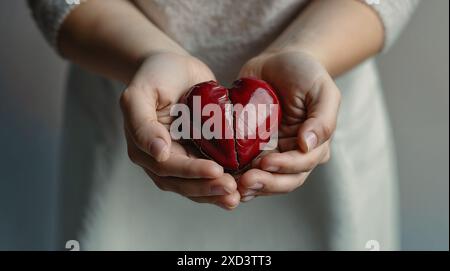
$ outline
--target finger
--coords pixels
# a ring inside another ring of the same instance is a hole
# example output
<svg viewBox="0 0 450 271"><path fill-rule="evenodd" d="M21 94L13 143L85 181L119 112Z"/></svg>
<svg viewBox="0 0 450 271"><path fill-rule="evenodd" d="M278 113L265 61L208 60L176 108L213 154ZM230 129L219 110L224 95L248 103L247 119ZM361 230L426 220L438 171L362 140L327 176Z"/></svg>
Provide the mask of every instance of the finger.
<svg viewBox="0 0 450 271"><path fill-rule="evenodd" d="M323 79L318 81L317 82L307 96L308 111L307 118L304 123L300 126L298 133L299 143L300 149L304 152L310 151L330 139L336 127L337 118L340 102L340 93L337 87L331 77L327 76Z"/></svg>
<svg viewBox="0 0 450 271"><path fill-rule="evenodd" d="M259 168L260 166L260 162L262 158L266 155L270 153L279 153L279 150L277 149L272 149L274 150L270 150L262 152L257 158L252 161L252 168ZM241 173L239 176L242 175Z"/></svg>
<svg viewBox="0 0 450 271"><path fill-rule="evenodd" d="M239 204L241 197L238 191L237 190L232 193L233 194L221 196L199 197L190 197L188 198L198 203L207 203L214 204L226 210L231 210L236 208Z"/></svg>
<svg viewBox="0 0 450 271"><path fill-rule="evenodd" d="M168 159L170 155L171 138L169 132L164 125L158 122L157 113L157 94L156 90L143 91L133 86L131 86L122 93L120 103L124 117L126 129L130 132L131 138L140 149L151 156L158 161L164 161Z"/></svg>
<svg viewBox="0 0 450 271"><path fill-rule="evenodd" d="M150 176L157 186L160 189L164 191L170 191L181 195L187 197L204 197L224 195L228 195L234 193L237 189L237 185L234 179L231 175L227 174L215 179L187 179L171 177L161 177L157 176L152 172L150 170L144 169L146 173Z"/></svg>
<svg viewBox="0 0 450 271"><path fill-rule="evenodd" d="M125 134L128 142L128 154L130 159L136 164L151 171L158 176L168 176L184 178L217 178L223 175L223 167L211 160L197 158L188 156L184 153L179 150L182 147L175 143L171 145L174 150L170 156L166 161L160 162L157 161L134 145L134 143L130 139L128 133Z"/></svg>
<svg viewBox="0 0 450 271"><path fill-rule="evenodd" d="M327 155L329 147L329 143L327 142L321 145L310 152L304 153L299 150L293 150L281 153L272 153L265 156L261 159L260 166L261 169L267 171L277 173L284 173L293 174L303 172L307 172L313 170L324 158Z"/></svg>
<svg viewBox="0 0 450 271"><path fill-rule="evenodd" d="M272 173L258 169L251 169L244 174L240 177L238 185L238 189L242 196L245 197L255 195L263 195L280 194L287 193L291 192L303 184L310 172L305 172L294 174L282 174Z"/></svg>
<svg viewBox="0 0 450 271"><path fill-rule="evenodd" d="M146 159L143 157L136 159L135 163L140 165L151 170L159 176L170 176L184 178L215 178L220 177L223 173L223 168L214 161L205 159L191 158L187 156L178 154L172 154L169 159L163 162L158 162L149 157Z"/></svg>
<svg viewBox="0 0 450 271"><path fill-rule="evenodd" d="M241 194L241 200L239 201L244 202L248 202L261 195L256 194L252 194L250 195L242 196Z"/></svg>

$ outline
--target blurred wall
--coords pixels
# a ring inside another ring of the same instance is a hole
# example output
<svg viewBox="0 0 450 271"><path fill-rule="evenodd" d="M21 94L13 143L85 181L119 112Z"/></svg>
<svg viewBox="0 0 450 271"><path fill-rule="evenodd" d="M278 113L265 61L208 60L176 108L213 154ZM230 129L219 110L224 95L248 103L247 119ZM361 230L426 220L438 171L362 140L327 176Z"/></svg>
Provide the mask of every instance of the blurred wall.
<svg viewBox="0 0 450 271"><path fill-rule="evenodd" d="M55 55L45 43L33 23L23 1L0 1L0 196L0 249L51 249L55 247L53 243L56 182L57 152L66 64ZM445 0L423 0L411 23L392 50L379 58L380 69L392 118L399 159L403 249L448 249L449 235L449 145L449 95L449 42L449 2Z"/></svg>
<svg viewBox="0 0 450 271"><path fill-rule="evenodd" d="M391 115L398 154L398 162L400 178L401 212L403 235L403 248L408 249L449 249L449 87L449 0L422 0L416 13L409 25L391 52L379 58L380 70L384 85L385 95Z"/></svg>
<svg viewBox="0 0 450 271"><path fill-rule="evenodd" d="M7 0L0 3L0 151L0 249L51 249L53 240L55 206L57 150L63 90L65 65L50 49L44 42L34 25L24 1Z"/></svg>

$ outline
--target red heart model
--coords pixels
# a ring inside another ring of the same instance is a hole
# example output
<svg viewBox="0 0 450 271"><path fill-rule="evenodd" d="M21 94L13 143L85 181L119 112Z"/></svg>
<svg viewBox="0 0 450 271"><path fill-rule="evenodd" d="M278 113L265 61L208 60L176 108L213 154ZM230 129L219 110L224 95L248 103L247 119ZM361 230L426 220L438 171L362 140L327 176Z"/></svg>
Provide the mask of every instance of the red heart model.
<svg viewBox="0 0 450 271"><path fill-rule="evenodd" d="M244 168L262 152L262 147L269 142L271 135L278 131L278 126L281 119L281 110L277 96L269 84L264 81L252 78L241 78L233 83L232 87L228 89L213 81L203 82L192 87L180 100L189 107L191 116L191 139L201 152L221 165L228 171L235 172ZM205 136L205 124L210 125L211 130L216 131L216 137ZM200 124L196 125L194 119L195 114L199 115ZM220 112L212 110L208 104L216 105L216 109L220 108ZM203 109L208 109L206 115Z"/></svg>

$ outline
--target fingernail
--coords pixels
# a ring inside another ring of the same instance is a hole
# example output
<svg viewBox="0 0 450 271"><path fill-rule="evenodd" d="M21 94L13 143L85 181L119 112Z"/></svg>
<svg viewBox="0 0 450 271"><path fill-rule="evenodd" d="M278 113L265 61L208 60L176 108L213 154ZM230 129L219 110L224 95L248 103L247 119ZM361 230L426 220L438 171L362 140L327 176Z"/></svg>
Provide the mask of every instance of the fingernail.
<svg viewBox="0 0 450 271"><path fill-rule="evenodd" d="M304 139L307 145L308 151L308 152L315 148L317 144L317 137L315 133L311 131L304 133Z"/></svg>
<svg viewBox="0 0 450 271"><path fill-rule="evenodd" d="M268 166L264 168L265 171L274 172L280 171L279 170L280 168L276 166Z"/></svg>
<svg viewBox="0 0 450 271"><path fill-rule="evenodd" d="M214 186L210 188L210 193L208 194L212 196L217 195L224 195L229 194L223 186Z"/></svg>
<svg viewBox="0 0 450 271"><path fill-rule="evenodd" d="M237 207L237 205L235 206L228 205L221 203L216 204L218 205L222 208L229 211L230 210L231 210Z"/></svg>
<svg viewBox="0 0 450 271"><path fill-rule="evenodd" d="M160 138L156 138L152 140L150 146L150 153L157 161L161 161L160 160L165 151L168 146L166 142L162 139Z"/></svg>
<svg viewBox="0 0 450 271"><path fill-rule="evenodd" d="M258 192L260 191L257 190L250 189L246 190L243 194L243 196L250 196L254 195Z"/></svg>
<svg viewBox="0 0 450 271"><path fill-rule="evenodd" d="M259 183L255 183L255 184L247 188L255 190L259 190L263 188L263 184Z"/></svg>
<svg viewBox="0 0 450 271"><path fill-rule="evenodd" d="M253 196L246 196L241 199L242 202L247 202L253 199L254 198L256 197L252 195Z"/></svg>

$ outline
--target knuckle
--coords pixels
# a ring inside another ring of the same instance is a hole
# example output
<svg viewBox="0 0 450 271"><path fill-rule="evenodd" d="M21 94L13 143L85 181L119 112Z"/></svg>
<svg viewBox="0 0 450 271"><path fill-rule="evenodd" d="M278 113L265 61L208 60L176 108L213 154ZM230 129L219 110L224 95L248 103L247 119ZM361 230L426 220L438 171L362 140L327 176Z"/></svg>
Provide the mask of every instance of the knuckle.
<svg viewBox="0 0 450 271"><path fill-rule="evenodd" d="M222 181L217 183L217 185L222 186L228 191L237 191L238 189L238 183L233 179L234 180L230 180L226 179L228 180ZM240 189L246 189L246 186Z"/></svg>
<svg viewBox="0 0 450 271"><path fill-rule="evenodd" d="M292 192L296 190L304 184L305 180L307 175L305 173L301 173L299 174L298 174L296 179L294 179L290 187L289 188L289 192Z"/></svg>
<svg viewBox="0 0 450 271"><path fill-rule="evenodd" d="M297 188L301 186L305 183L306 178L304 177L300 177L298 184L299 185L295 188Z"/></svg>
<svg viewBox="0 0 450 271"><path fill-rule="evenodd" d="M233 191L237 190L237 186L238 186L236 181L233 179L232 182L231 180L227 186L228 187Z"/></svg>
<svg viewBox="0 0 450 271"><path fill-rule="evenodd" d="M307 159L305 162L305 171L310 171L314 169L316 165L316 161L315 161L312 159Z"/></svg>
<svg viewBox="0 0 450 271"><path fill-rule="evenodd" d="M322 163L326 163L330 161L331 157L331 152L329 151L328 150L324 158Z"/></svg>
<svg viewBox="0 0 450 271"><path fill-rule="evenodd" d="M120 96L119 103L120 107L123 111L127 110L128 107L130 102L130 91L129 89L125 89Z"/></svg>
<svg viewBox="0 0 450 271"><path fill-rule="evenodd" d="M245 187L251 186L255 181L253 180L258 180L258 175L257 170L253 169L251 169L245 173L239 179L239 183L243 185Z"/></svg>
<svg viewBox="0 0 450 271"><path fill-rule="evenodd" d="M148 140L144 135L142 127L138 127L140 128L136 128L132 129L131 134L131 135L135 142L141 149L146 150L149 145L150 144Z"/></svg>
<svg viewBox="0 0 450 271"><path fill-rule="evenodd" d="M335 124L323 124L321 127L321 132L324 137L326 140L330 138L332 135L335 129Z"/></svg>

